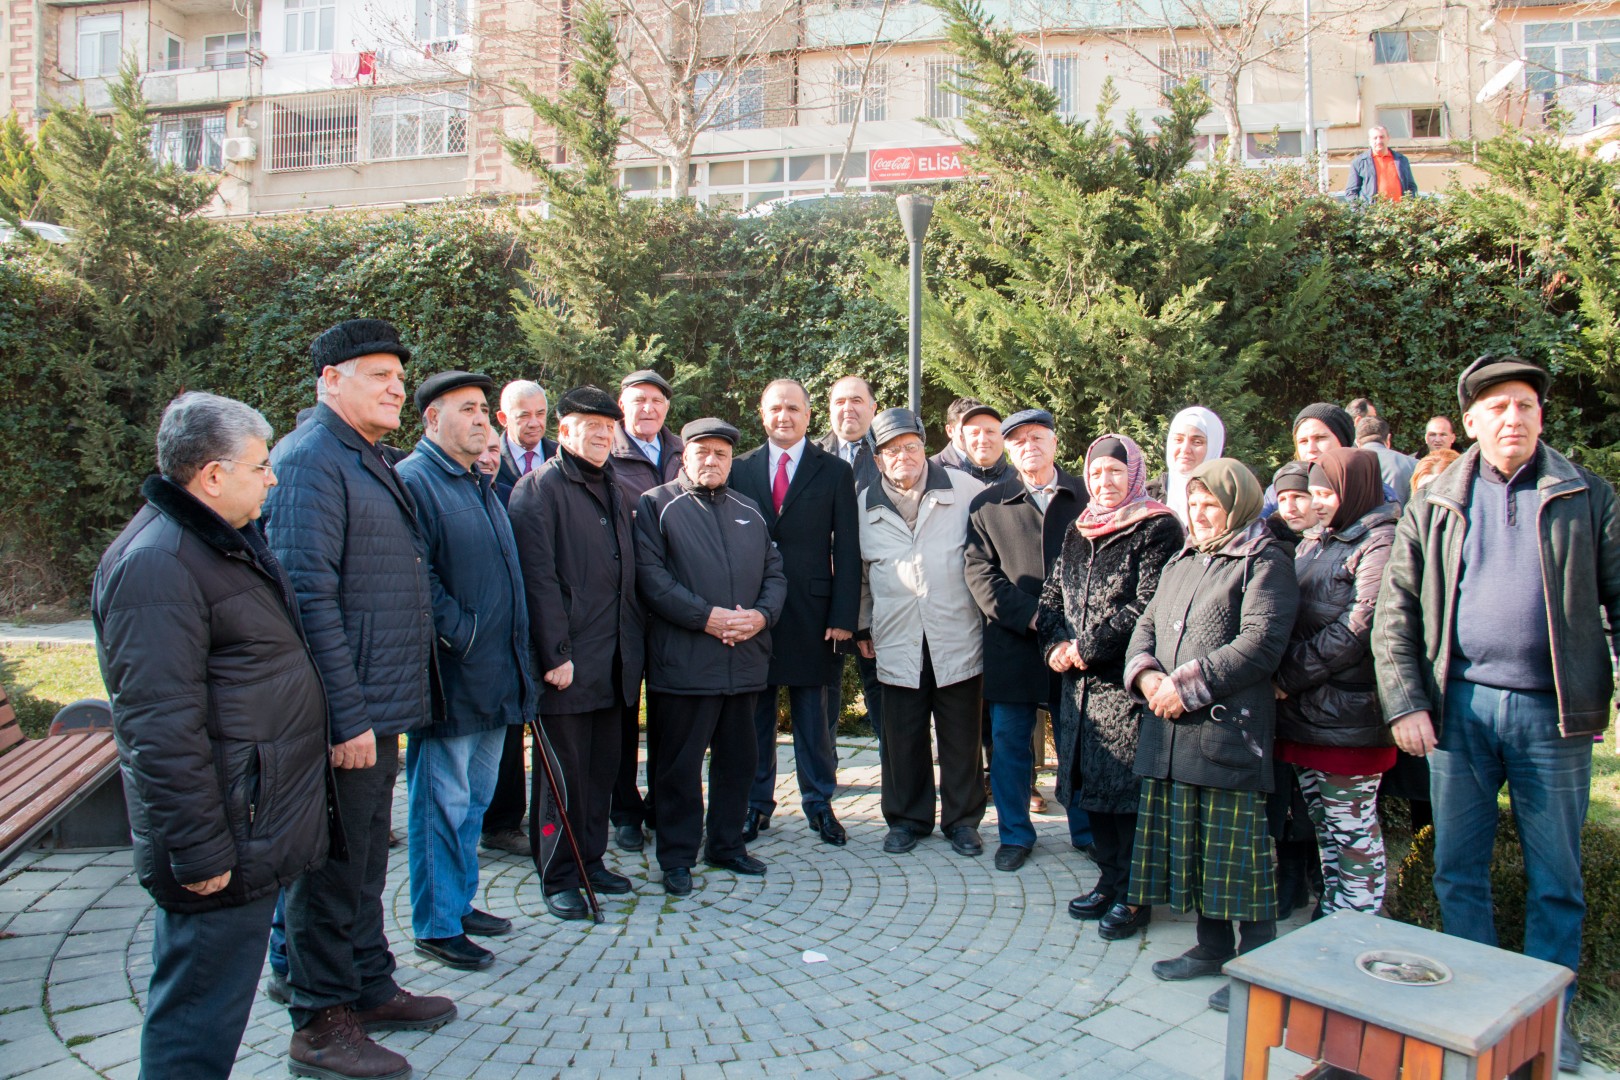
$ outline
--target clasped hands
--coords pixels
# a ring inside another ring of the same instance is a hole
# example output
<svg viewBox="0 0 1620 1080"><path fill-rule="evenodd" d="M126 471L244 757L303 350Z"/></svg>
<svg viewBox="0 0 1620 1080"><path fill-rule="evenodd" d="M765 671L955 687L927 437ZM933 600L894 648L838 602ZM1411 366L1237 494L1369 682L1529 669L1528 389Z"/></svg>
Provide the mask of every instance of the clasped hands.
<svg viewBox="0 0 1620 1080"><path fill-rule="evenodd" d="M1171 720L1178 718L1186 712L1186 707L1172 680L1164 672L1150 671L1142 674L1137 681L1137 688L1147 700L1148 708L1156 715L1164 719Z"/></svg>
<svg viewBox="0 0 1620 1080"><path fill-rule="evenodd" d="M730 647L749 639L765 628L766 620L763 614L754 609L743 609L740 605L730 611L718 607L712 608L704 629L706 633L716 637Z"/></svg>
<svg viewBox="0 0 1620 1080"><path fill-rule="evenodd" d="M1063 641L1052 648L1047 657L1047 664L1052 671L1060 673L1072 670L1086 670L1087 666L1079 654L1076 645L1073 641Z"/></svg>

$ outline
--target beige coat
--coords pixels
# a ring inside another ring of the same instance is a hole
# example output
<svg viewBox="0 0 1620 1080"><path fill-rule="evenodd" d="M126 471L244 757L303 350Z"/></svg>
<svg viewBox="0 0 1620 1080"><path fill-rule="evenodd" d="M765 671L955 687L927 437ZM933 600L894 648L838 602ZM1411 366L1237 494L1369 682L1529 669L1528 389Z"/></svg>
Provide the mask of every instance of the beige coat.
<svg viewBox="0 0 1620 1080"><path fill-rule="evenodd" d="M884 684L915 689L921 685L923 641L927 640L936 686L948 686L983 673L982 618L966 582L964 553L971 501L985 486L966 474L930 463L922 483L924 488L914 531L907 525L878 482L861 491L860 537L864 572L859 628L872 632L879 680Z"/></svg>

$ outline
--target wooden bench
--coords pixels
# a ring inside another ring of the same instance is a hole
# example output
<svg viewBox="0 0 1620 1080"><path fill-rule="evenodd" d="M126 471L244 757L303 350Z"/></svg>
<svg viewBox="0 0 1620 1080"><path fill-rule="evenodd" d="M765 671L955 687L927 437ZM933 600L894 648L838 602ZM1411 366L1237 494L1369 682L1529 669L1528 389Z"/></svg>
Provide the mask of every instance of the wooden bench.
<svg viewBox="0 0 1620 1080"><path fill-rule="evenodd" d="M129 846L130 840L117 752L109 722L96 716L97 711L84 703L63 710L45 739L26 739L4 689L0 687L0 869L37 842L59 850Z"/></svg>

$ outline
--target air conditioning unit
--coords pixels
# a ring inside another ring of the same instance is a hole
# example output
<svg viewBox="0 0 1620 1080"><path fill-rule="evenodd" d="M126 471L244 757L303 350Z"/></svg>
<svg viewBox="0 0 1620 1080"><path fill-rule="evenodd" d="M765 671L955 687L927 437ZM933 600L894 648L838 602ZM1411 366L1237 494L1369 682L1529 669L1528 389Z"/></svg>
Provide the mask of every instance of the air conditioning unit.
<svg viewBox="0 0 1620 1080"><path fill-rule="evenodd" d="M222 151L225 160L235 162L256 160L257 146L255 139L248 137L233 137L223 140Z"/></svg>

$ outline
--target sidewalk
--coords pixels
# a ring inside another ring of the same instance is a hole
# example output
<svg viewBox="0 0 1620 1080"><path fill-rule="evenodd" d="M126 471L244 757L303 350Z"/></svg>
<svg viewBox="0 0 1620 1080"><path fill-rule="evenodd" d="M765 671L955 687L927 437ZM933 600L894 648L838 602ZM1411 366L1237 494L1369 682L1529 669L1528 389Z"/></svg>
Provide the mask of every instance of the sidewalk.
<svg viewBox="0 0 1620 1080"><path fill-rule="evenodd" d="M93 644L95 639L92 621L84 619L65 623L20 625L0 622L0 642L44 643L57 644Z"/></svg>
<svg viewBox="0 0 1620 1080"><path fill-rule="evenodd" d="M667 899L648 857L610 851L609 862L636 882L632 895L606 899L606 923L560 923L545 914L533 868L525 858L486 855L479 906L516 920L513 934L490 942L498 961L485 973L456 972L412 953L404 849L394 852L385 902L402 982L418 993L447 993L458 1001L461 1018L433 1033L389 1033L382 1040L409 1056L418 1077L749 1077L984 1076L1000 1080L1080 1075L1166 1080L1208 1080L1221 1074L1226 1018L1206 1008L1218 980L1168 985L1152 978L1148 965L1192 945L1192 916L1159 918L1142 939L1106 944L1066 914L1067 900L1093 884L1093 865L1070 848L1060 815L1040 815L1036 856L1018 874L998 873L989 859L957 857L936 834L905 857L883 854L876 751L868 740L841 746L843 787L835 805L851 836L842 850L816 842L797 810L789 745L779 747L783 791L774 824L750 849L771 866L763 881L699 868L690 898ZM134 1078L152 929L150 897L131 878L129 853L25 855L0 877L0 959L0 1076ZM285 1077L286 1013L261 997L246 1033L236 1077ZM1309 1063L1294 1054L1274 1052L1271 1078L1296 1077ZM396 828L406 826L403 782L394 802ZM994 850L994 821L986 821L987 849ZM1610 1076L1588 1065L1586 1078Z"/></svg>

